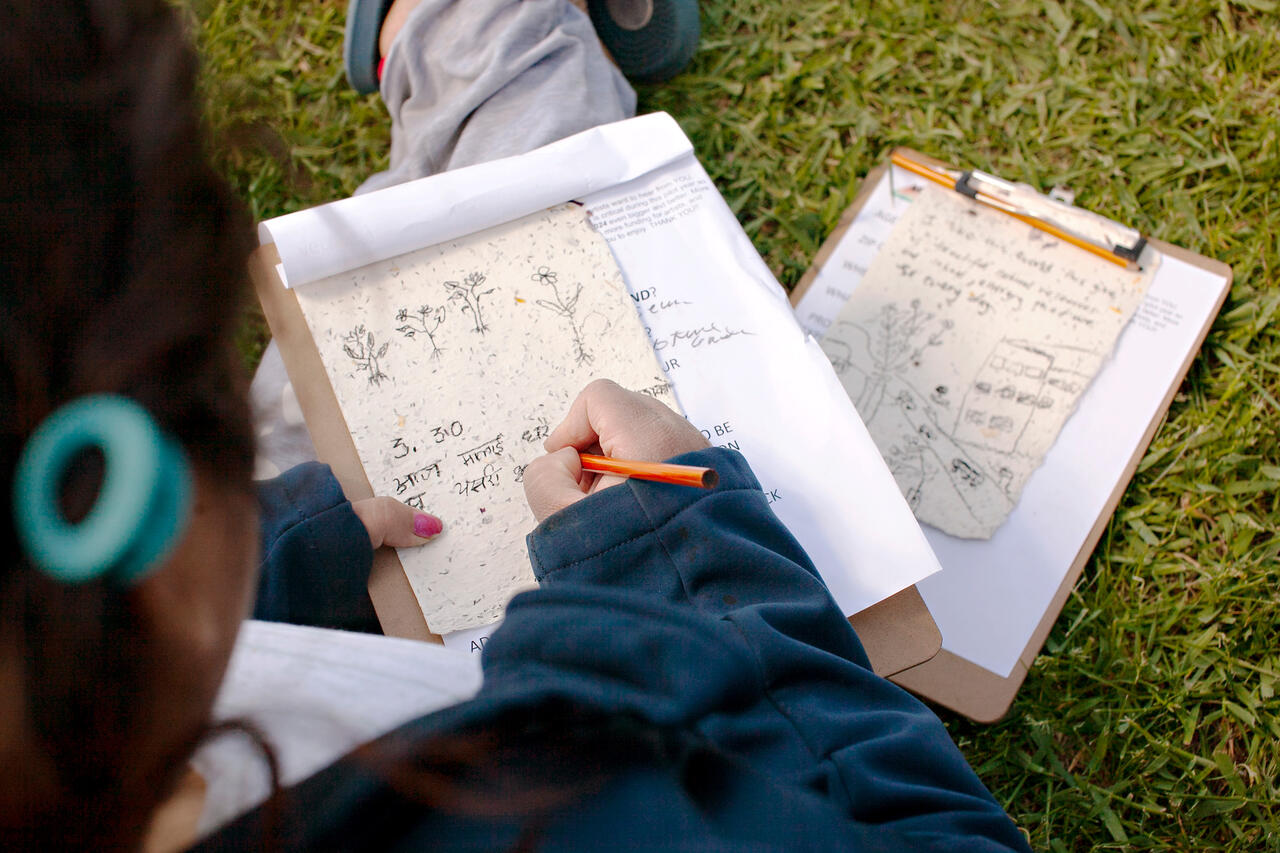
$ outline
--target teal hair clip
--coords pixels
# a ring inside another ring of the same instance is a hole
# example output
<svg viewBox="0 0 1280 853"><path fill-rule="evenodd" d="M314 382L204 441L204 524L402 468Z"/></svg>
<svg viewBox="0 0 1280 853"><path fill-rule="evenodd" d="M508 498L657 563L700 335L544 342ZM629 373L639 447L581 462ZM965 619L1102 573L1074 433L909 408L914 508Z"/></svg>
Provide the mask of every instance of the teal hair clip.
<svg viewBox="0 0 1280 853"><path fill-rule="evenodd" d="M191 508L193 487L189 463L180 446L165 434L141 405L117 395L93 395L68 403L49 415L30 436L18 461L14 479L14 513L18 538L32 562L48 576L65 583L83 583L105 575L124 586L138 582L167 557L185 531ZM75 456L96 447L104 457L104 476L94 505L81 521L70 523L62 512L59 499L60 484Z"/></svg>

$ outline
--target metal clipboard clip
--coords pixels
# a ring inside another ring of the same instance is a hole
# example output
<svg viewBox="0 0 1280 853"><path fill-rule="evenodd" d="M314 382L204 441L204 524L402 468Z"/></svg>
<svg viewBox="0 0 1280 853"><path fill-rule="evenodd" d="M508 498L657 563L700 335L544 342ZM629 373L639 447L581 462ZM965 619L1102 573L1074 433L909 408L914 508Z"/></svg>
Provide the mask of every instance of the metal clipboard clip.
<svg viewBox="0 0 1280 853"><path fill-rule="evenodd" d="M1048 197L1026 184L1015 184L978 170L959 171L918 161L899 149L891 153L891 161L896 165L951 189L984 205L999 210L1125 268L1137 269L1138 260L1147 241L1137 230L1091 212Z"/></svg>

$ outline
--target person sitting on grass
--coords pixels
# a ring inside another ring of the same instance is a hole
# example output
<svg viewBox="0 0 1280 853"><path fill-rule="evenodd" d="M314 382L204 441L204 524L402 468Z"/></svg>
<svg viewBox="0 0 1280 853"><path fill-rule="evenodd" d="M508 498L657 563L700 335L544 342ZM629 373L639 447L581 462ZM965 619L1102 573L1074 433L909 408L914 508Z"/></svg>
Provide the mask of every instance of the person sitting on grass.
<svg viewBox="0 0 1280 853"><path fill-rule="evenodd" d="M8 195L0 222L0 323L3 493L0 669L1 843L7 849L134 849L191 751L209 733L209 713L238 626L253 604L259 565L259 505L250 483L252 433L231 338L239 311L249 232L237 206L203 160L192 61L174 10L162 0L46 0L0 35L0 67L8 72L0 150ZM205 840L206 849L653 849L1027 850L1023 837L969 768L935 715L907 693L871 673L865 654L805 553L773 514L743 457L712 447L682 418L656 401L601 380L585 388L526 471L526 496L538 523L527 545L541 588L516 597L484 652L484 684L474 698L410 722L330 766ZM590 448L615 456L715 466L721 479L714 491L597 478L583 473L577 452ZM332 524L310 526L307 546L368 553L372 537L349 504L334 498ZM308 597L307 577L286 571L275 579ZM408 537L402 516L385 533Z"/></svg>

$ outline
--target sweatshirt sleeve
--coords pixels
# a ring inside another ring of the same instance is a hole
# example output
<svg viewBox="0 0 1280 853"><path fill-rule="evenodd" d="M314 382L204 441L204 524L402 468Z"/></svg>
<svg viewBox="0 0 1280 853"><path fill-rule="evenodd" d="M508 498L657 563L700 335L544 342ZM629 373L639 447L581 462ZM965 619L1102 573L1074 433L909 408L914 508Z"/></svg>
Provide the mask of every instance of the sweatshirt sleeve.
<svg viewBox="0 0 1280 853"><path fill-rule="evenodd" d="M914 697L872 672L860 642L801 547L774 515L744 459L732 450L712 449L678 456L673 462L716 467L721 485L710 491L631 480L590 497L545 520L527 539L537 579L562 596L580 588L586 597L614 589L621 603L641 598L672 613L670 627L627 672L625 660L611 664L614 681L653 679L670 700L683 676L695 696L717 677L710 656L661 653L661 644L679 643L679 629L694 617L715 622L715 632L731 636L750 664L738 668L737 684L724 686L722 707L704 707L691 723L720 747L741 756L763 770L821 793L858 821L891 827L922 847L975 850L1029 849L1022 835L972 771L936 716ZM545 642L538 652L545 664L554 652ZM490 652L507 654L504 644L490 643ZM660 659L667 673L648 673ZM508 615L509 624L520 609L517 599ZM560 645L576 655L574 642Z"/></svg>
<svg viewBox="0 0 1280 853"><path fill-rule="evenodd" d="M377 633L381 632L367 589L373 554L370 538L328 466L315 461L294 467L276 478L255 483L259 503L262 549L258 593L252 618L262 620Z"/></svg>

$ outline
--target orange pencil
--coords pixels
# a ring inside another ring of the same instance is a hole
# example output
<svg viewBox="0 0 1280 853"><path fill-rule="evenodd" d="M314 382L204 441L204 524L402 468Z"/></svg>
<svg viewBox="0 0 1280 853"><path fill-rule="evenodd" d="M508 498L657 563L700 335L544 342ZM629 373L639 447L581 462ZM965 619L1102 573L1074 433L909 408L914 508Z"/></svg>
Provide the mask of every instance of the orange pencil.
<svg viewBox="0 0 1280 853"><path fill-rule="evenodd" d="M1087 251L1096 256L1128 270L1141 269L1134 261L1116 254L1109 250L1067 232L1048 221L1024 214L1012 209L1007 202L982 192L976 192L970 196L974 201L1002 212L1024 223ZM952 190L957 190L956 179L950 175L939 171L926 164L916 161L895 149L891 154L891 161L900 167Z"/></svg>
<svg viewBox="0 0 1280 853"><path fill-rule="evenodd" d="M711 468L672 464L617 459L598 455L581 453L580 458L583 469L590 471L659 482L691 486L710 489L718 484L718 474Z"/></svg>

